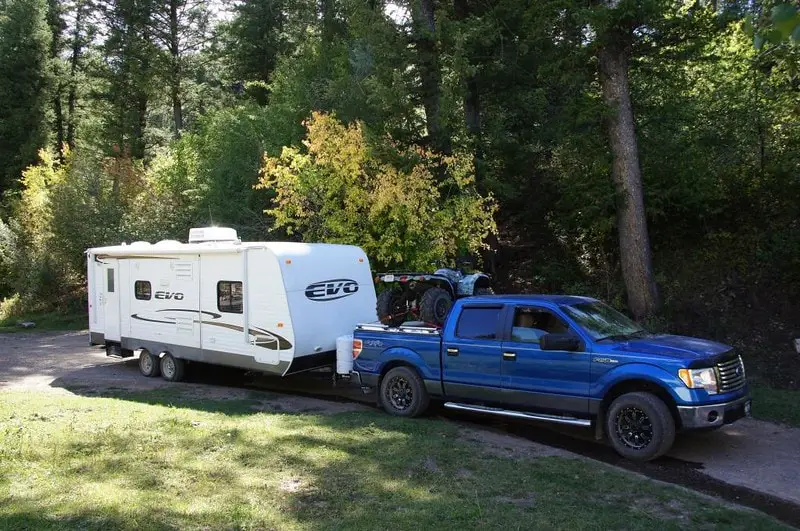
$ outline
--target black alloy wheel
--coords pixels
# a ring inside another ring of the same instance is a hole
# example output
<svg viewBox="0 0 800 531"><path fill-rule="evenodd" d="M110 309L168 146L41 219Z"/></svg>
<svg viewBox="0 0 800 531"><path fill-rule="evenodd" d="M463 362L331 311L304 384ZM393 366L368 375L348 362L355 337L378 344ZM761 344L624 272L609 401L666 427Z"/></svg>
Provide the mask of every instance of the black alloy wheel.
<svg viewBox="0 0 800 531"><path fill-rule="evenodd" d="M653 440L653 427L652 422L645 412L638 408L633 406L629 406L622 409L617 413L615 421L617 437L628 447L637 450L645 449Z"/></svg>

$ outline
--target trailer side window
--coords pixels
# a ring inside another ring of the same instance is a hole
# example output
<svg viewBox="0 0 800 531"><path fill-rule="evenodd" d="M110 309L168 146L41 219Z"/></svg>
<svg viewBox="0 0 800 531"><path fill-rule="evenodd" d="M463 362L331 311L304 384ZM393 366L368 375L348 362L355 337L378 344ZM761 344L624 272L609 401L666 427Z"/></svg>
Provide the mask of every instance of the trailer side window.
<svg viewBox="0 0 800 531"><path fill-rule="evenodd" d="M237 313L243 313L243 287L242 282L232 281L221 281L217 283L218 304L218 308L220 312Z"/></svg>
<svg viewBox="0 0 800 531"><path fill-rule="evenodd" d="M115 288L114 269L109 268L108 270L107 268L107 292L112 294L115 290Z"/></svg>
<svg viewBox="0 0 800 531"><path fill-rule="evenodd" d="M150 300L152 295L151 285L149 281L145 281L137 280L134 285L135 298L139 300Z"/></svg>

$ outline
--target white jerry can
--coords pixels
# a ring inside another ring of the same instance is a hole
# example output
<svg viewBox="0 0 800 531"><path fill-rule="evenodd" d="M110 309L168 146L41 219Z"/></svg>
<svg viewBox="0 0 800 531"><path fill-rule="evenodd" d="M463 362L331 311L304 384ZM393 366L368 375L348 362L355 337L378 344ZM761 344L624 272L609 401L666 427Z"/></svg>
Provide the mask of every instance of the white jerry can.
<svg viewBox="0 0 800 531"><path fill-rule="evenodd" d="M349 334L338 337L336 341L336 370L338 374L349 375L353 367L353 334Z"/></svg>

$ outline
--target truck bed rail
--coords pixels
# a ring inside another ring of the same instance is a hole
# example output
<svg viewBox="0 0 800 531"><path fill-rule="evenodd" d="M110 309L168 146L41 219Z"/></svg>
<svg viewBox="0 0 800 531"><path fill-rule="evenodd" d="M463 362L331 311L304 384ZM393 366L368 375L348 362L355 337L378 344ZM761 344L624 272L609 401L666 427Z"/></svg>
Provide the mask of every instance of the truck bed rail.
<svg viewBox="0 0 800 531"><path fill-rule="evenodd" d="M356 325L356 330L367 331L400 332L404 333L430 335L440 335L440 329L434 327L420 326L411 326L407 325L393 326L377 323L365 323Z"/></svg>

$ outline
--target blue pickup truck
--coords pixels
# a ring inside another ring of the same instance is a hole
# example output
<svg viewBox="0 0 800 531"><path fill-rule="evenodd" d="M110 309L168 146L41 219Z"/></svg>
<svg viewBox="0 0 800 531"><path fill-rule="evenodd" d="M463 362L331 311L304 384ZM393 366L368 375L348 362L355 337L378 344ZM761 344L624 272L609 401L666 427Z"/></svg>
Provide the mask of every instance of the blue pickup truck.
<svg viewBox="0 0 800 531"><path fill-rule="evenodd" d="M607 437L618 454L634 460L651 460L669 451L677 431L717 428L750 414L750 401L742 358L731 347L707 340L671 335L652 335L619 312L595 299L573 296L500 295L472 297L456 301L442 329L417 326L360 325L354 332L352 378L366 391L377 390L379 404L390 414L411 417L423 414L431 400L442 400L446 408L595 428L597 438Z"/></svg>

